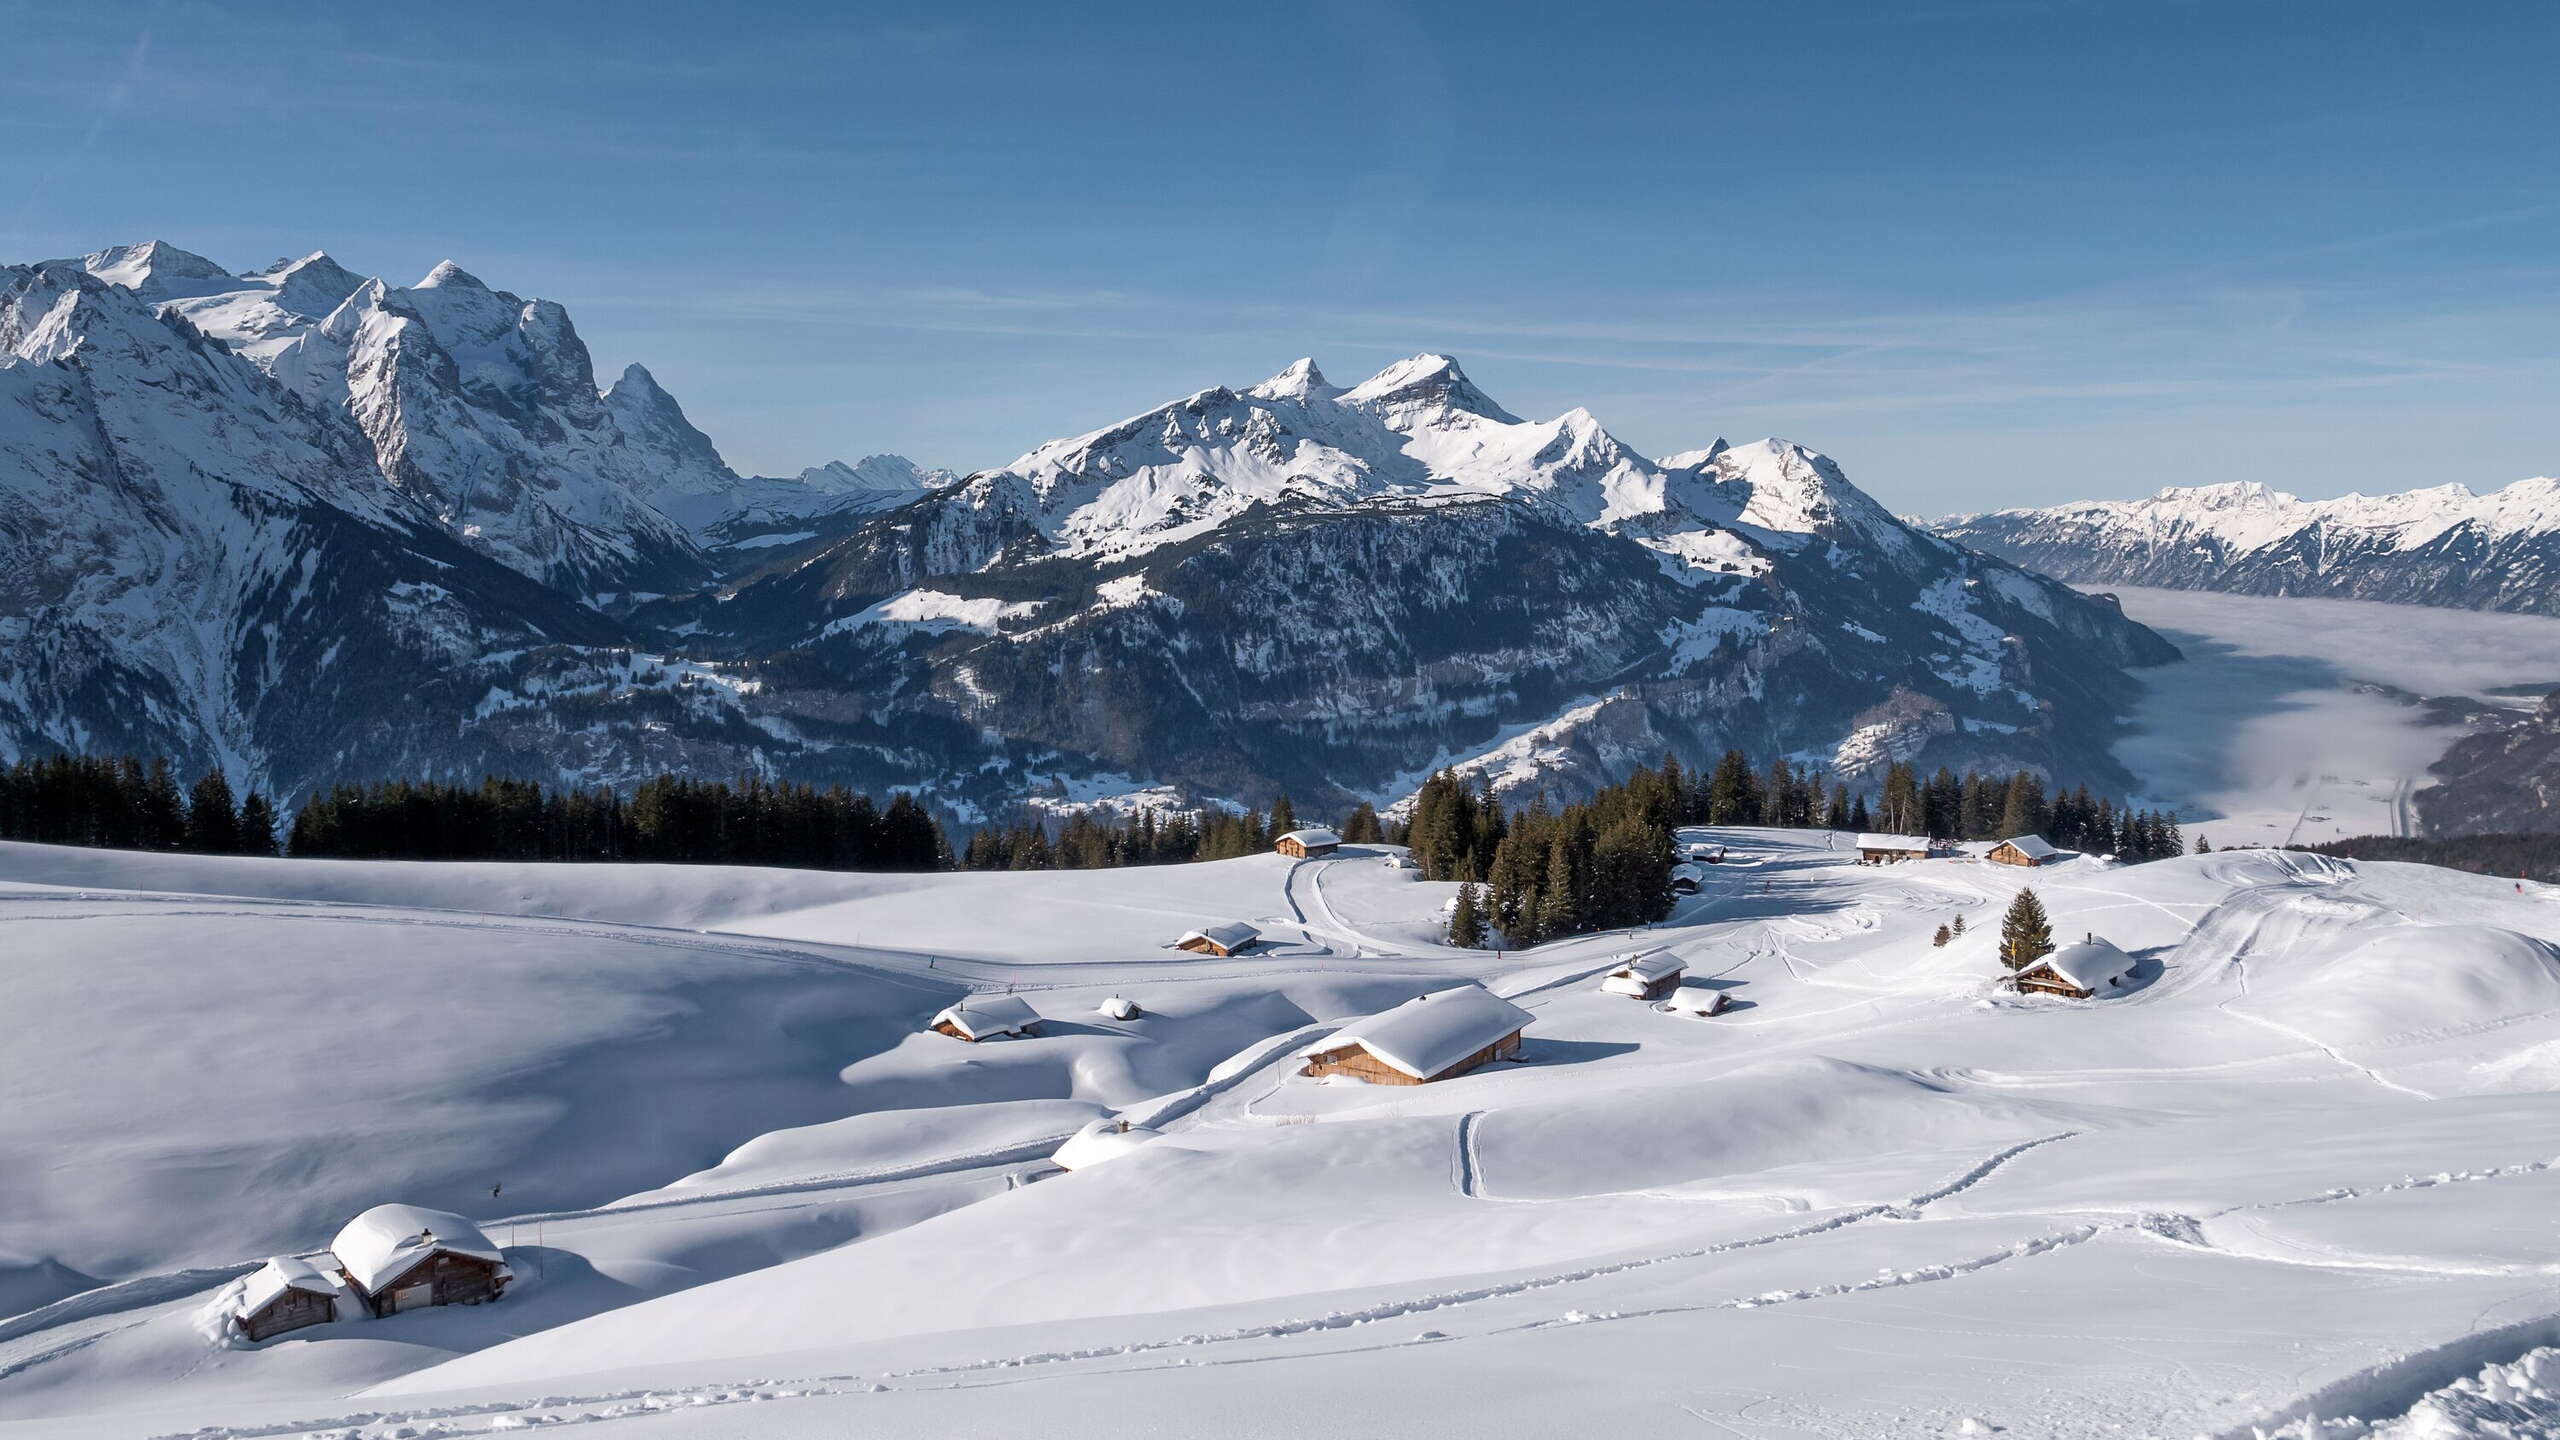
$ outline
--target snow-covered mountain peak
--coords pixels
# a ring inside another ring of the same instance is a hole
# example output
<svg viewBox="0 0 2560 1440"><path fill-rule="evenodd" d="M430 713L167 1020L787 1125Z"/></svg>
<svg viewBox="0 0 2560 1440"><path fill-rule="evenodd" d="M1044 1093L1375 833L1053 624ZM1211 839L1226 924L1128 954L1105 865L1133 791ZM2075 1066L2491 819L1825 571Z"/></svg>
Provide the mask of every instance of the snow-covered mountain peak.
<svg viewBox="0 0 2560 1440"><path fill-rule="evenodd" d="M1408 428L1416 423L1446 422L1455 414L1512 426L1523 422L1484 394L1465 374L1454 357L1425 352L1394 363L1339 396L1342 403L1374 412L1392 428Z"/></svg>
<svg viewBox="0 0 2560 1440"><path fill-rule="evenodd" d="M865 456L851 464L839 460L804 469L797 478L804 484L831 494L870 492L919 494L951 483L959 477L945 469L927 469L896 453Z"/></svg>
<svg viewBox="0 0 2560 1440"><path fill-rule="evenodd" d="M1342 389L1329 383L1311 358L1302 357L1261 383L1250 388L1246 394L1256 398L1275 400L1333 399L1344 394Z"/></svg>
<svg viewBox="0 0 2560 1440"><path fill-rule="evenodd" d="M439 261L412 289L466 288L486 291L488 287L479 279L450 259Z"/></svg>
<svg viewBox="0 0 2560 1440"><path fill-rule="evenodd" d="M2180 502L2193 507L2216 510L2273 509L2290 508L2300 503L2295 496L2273 490L2261 481L2228 481L2203 486L2163 488L2153 499L2162 502Z"/></svg>
<svg viewBox="0 0 2560 1440"><path fill-rule="evenodd" d="M148 302L209 294L235 285L238 279L209 259L158 240L115 246L85 256L82 267L103 281L129 290Z"/></svg>

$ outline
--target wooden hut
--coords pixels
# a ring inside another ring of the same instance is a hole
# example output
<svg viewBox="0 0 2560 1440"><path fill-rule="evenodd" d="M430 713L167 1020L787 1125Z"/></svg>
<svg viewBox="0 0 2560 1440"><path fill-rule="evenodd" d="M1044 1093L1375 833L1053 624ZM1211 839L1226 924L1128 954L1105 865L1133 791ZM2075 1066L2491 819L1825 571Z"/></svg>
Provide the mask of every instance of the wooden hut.
<svg viewBox="0 0 2560 1440"><path fill-rule="evenodd" d="M1282 855L1301 859L1330 855L1342 845L1341 836L1329 829L1311 827L1291 831L1278 837L1274 843L1275 850Z"/></svg>
<svg viewBox="0 0 2560 1440"><path fill-rule="evenodd" d="M1618 957L1621 963L1604 978L1600 987L1606 993L1647 1001L1659 1001L1680 988L1686 964L1664 949L1641 953L1632 953Z"/></svg>
<svg viewBox="0 0 2560 1440"><path fill-rule="evenodd" d="M1686 858L1692 862L1702 864L1722 864L1727 857L1727 846L1708 842L1694 842L1687 847Z"/></svg>
<svg viewBox="0 0 2560 1440"><path fill-rule="evenodd" d="M1988 851L1986 858L1995 863L2031 868L2043 865L2057 858L2059 851L2040 836L2029 834L2001 840Z"/></svg>
<svg viewBox="0 0 2560 1440"><path fill-rule="evenodd" d="M1932 842L1924 837L1870 833L1862 833L1856 841L1861 861L1871 863L1893 863L1927 858L1932 851Z"/></svg>
<svg viewBox="0 0 2560 1440"><path fill-rule="evenodd" d="M2020 969L2011 979L2015 989L2087 1000L2103 990L2121 987L2134 967L2133 958L2111 943L2092 935L2080 942L2055 951Z"/></svg>
<svg viewBox="0 0 2560 1440"><path fill-rule="evenodd" d="M1117 995L1106 998L1097 1008L1097 1013L1108 1019L1119 1021L1130 1021L1142 1016L1143 1012L1138 1003Z"/></svg>
<svg viewBox="0 0 2560 1440"><path fill-rule="evenodd" d="M1312 1076L1346 1075L1376 1084L1417 1085L1449 1079L1497 1059L1515 1058L1531 1014L1478 985L1471 984L1425 995L1342 1030L1307 1051L1303 1073Z"/></svg>
<svg viewBox="0 0 2560 1440"><path fill-rule="evenodd" d="M970 997L938 1013L929 1027L932 1031L973 1043L1000 1035L1019 1036L1036 1036L1041 1018L1028 1002L1015 995L983 995Z"/></svg>
<svg viewBox="0 0 2560 1440"><path fill-rule="evenodd" d="M1207 926L1187 932L1175 942L1175 949L1223 957L1235 954L1257 943L1260 938L1259 931L1252 926L1238 921Z"/></svg>
<svg viewBox="0 0 2560 1440"><path fill-rule="evenodd" d="M355 1299L333 1256L276 1256L245 1279L231 1315L242 1337L253 1344L276 1335L338 1319L338 1301Z"/></svg>
<svg viewBox="0 0 2560 1440"><path fill-rule="evenodd" d="M399 1204L376 1206L349 1221L329 1247L350 1285L375 1316L383 1316L431 1305L475 1304L500 1298L512 1275L501 1252L473 1222L457 1214Z"/></svg>

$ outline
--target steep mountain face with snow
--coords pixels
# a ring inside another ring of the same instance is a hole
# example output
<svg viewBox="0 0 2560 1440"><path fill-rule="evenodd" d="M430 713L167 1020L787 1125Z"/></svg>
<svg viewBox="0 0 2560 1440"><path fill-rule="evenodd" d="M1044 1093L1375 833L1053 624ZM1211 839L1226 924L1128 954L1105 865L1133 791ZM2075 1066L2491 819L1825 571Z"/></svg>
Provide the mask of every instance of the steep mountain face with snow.
<svg viewBox="0 0 2560 1440"><path fill-rule="evenodd" d="M1437 763L1479 770L1508 793L1574 794L1669 752L1700 760L1730 745L1797 756L1860 779L1894 758L2030 765L2121 784L2106 748L2132 684L2123 671L2175 653L2106 603L1909 528L1854 488L1830 460L1780 440L1648 461L1581 412L1526 422L1501 409L1446 357L1423 355L1344 390L1304 360L1250 389L1212 388L1087 435L1051 442L818 547L798 548L719 598L649 616L735 654L773 657L761 672L768 700L783 706L861 695L865 714L942 753L965 798L1090 773L1144 776L1208 795L1394 799Z"/></svg>
<svg viewBox="0 0 2560 1440"><path fill-rule="evenodd" d="M2323 596L2551 615L2560 609L2560 480L2535 477L2484 495L2453 484L2402 493L2306 501L2251 481L2163 490L2144 500L2091 502L1946 517L1930 527L1943 536L2075 583L2128 584L2281 596Z"/></svg>
<svg viewBox="0 0 2560 1440"><path fill-rule="evenodd" d="M1435 765L1473 768L1510 793L1575 794L1670 752L1698 761L1734 744L1863 778L1892 758L2041 768L2122 788L2109 748L2139 666L2175 653L2103 602L1903 525L1814 452L1776 440L1648 460L1579 410L1541 422L1508 413L1444 356L1419 355L1344 389L1303 361L1244 391L1217 387L963 479L884 455L780 478L738 476L649 372L635 364L604 389L564 309L491 288L449 261L409 288L359 277L319 253L243 275L157 242L0 272L0 621L14 662L0 685L0 754L63 748L165 754L283 792L401 772L615 783L663 768L918 788L962 818L1022 801L1170 787L1197 799L1393 802Z"/></svg>
<svg viewBox="0 0 2560 1440"><path fill-rule="evenodd" d="M424 506L373 469L365 436L131 291L68 263L0 269L0 648L0 740L12 752L49 748L170 755L190 764L221 762L264 783L336 772L370 774L484 758L486 751L452 740L457 720L532 647L609 643L617 634L600 616L459 544Z"/></svg>

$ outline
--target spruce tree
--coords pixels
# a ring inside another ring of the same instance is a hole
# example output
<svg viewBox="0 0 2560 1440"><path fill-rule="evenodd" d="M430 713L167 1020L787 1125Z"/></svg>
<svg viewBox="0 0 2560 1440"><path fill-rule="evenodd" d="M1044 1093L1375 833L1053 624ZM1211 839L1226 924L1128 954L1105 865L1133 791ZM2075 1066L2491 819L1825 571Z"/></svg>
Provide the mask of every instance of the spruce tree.
<svg viewBox="0 0 2560 1440"><path fill-rule="evenodd" d="M273 856L277 854L277 817L271 802L260 792L253 789L241 804L239 814L239 852L250 855Z"/></svg>
<svg viewBox="0 0 2560 1440"><path fill-rule="evenodd" d="M1274 801L1269 818L1269 833L1275 840L1279 836L1293 832L1299 828L1292 801L1284 790Z"/></svg>
<svg viewBox="0 0 2560 1440"><path fill-rule="evenodd" d="M1347 844L1370 844L1383 843L1385 836L1381 820L1373 806L1368 801L1362 801L1343 821L1340 833Z"/></svg>
<svg viewBox="0 0 2560 1440"><path fill-rule="evenodd" d="M140 848L162 850L180 849L186 839L186 818L183 798L165 759L154 759L136 802L136 841Z"/></svg>
<svg viewBox="0 0 2560 1440"><path fill-rule="evenodd" d="M185 848L198 853L229 854L237 848L239 828L237 806L226 778L218 767L196 780L190 793L185 832Z"/></svg>
<svg viewBox="0 0 2560 1440"><path fill-rule="evenodd" d="M1486 929L1478 895L1478 886L1471 880L1460 884L1447 927L1447 940L1450 945L1462 948L1484 948L1486 941Z"/></svg>
<svg viewBox="0 0 2560 1440"><path fill-rule="evenodd" d="M1949 944L1952 937L1949 925L1941 924L1935 931L1932 943L1934 948L1942 948Z"/></svg>
<svg viewBox="0 0 2560 1440"><path fill-rule="evenodd" d="M1721 758L1708 784L1707 824L1718 826L1756 825L1762 822L1762 796L1747 759L1739 749L1730 749Z"/></svg>
<svg viewBox="0 0 2560 1440"><path fill-rule="evenodd" d="M2049 919L2040 900L2031 888L2021 890L2004 916L2001 935L2000 958L2005 967L2012 971L2023 969L2054 950Z"/></svg>
<svg viewBox="0 0 2560 1440"><path fill-rule="evenodd" d="M2212 848L2206 835L2200 832L2195 837L2193 844L2193 853L2201 855L2212 853Z"/></svg>
<svg viewBox="0 0 2560 1440"><path fill-rule="evenodd" d="M1962 936L1966 930L1966 922L1963 914L1958 914L1952 919L1950 927L1953 936Z"/></svg>

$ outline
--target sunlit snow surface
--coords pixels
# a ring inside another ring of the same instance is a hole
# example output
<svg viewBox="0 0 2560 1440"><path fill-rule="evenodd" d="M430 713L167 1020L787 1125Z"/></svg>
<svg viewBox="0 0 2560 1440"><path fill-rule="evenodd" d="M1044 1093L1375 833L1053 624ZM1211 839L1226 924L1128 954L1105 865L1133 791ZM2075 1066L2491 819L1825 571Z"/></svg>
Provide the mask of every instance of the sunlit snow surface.
<svg viewBox="0 0 2560 1440"><path fill-rule="evenodd" d="M1966 858L1862 868L1826 833L1701 833L1732 850L1665 927L1504 954L1447 951L1431 939L1450 887L1383 865L1375 848L1123 872L894 877L706 867L441 865L225 860L1 845L0 1259L0 1436L417 1439L556 1428L615 1437L1077 1435L1371 1435L2130 1436L2548 1435L2559 1420L2549 1348L2560 1343L2560 892L2415 867L2236 852L2127 869L2079 856L2030 874ZM479 1219L522 1279L502 1303L324 1325L248 1349L208 1337L207 1303L264 1256L321 1245L347 1215L393 1199ZM1307 1080L1292 1059L1336 1026L1473 978L1531 1013L1523 1059L1422 1088ZM1995 917L2032 880L2063 938L2101 932L2137 958L2130 986L2090 1004L1996 992ZM1599 991L1618 954L1661 945L1732 1008L1704 1019ZM968 990L1016 993L1045 1018L1040 1037L969 1045L921 1027ZM1182 930L1225 919L1258 926L1265 943L1229 960L1165 949ZM1058 1170L1060 1148L1123 1122L1160 1137Z"/></svg>
<svg viewBox="0 0 2560 1440"><path fill-rule="evenodd" d="M2407 800L2460 731L2426 724L2420 707L2358 686L2381 685L2419 697L2455 696L2529 708L2539 697L2491 693L2526 684L2560 689L2560 619L2319 598L2269 598L2128 587L2090 587L2118 595L2127 614L2169 636L2189 659L2138 673L2150 690L2135 717L2138 733L2118 746L2118 758L2153 787L2152 799L2184 807L2190 824L2217 845L2319 842L2356 835L2404 833L2408 825Z"/></svg>

